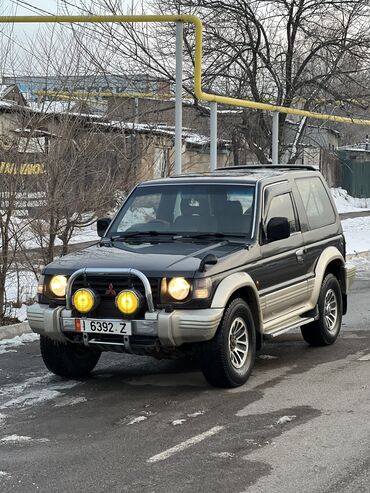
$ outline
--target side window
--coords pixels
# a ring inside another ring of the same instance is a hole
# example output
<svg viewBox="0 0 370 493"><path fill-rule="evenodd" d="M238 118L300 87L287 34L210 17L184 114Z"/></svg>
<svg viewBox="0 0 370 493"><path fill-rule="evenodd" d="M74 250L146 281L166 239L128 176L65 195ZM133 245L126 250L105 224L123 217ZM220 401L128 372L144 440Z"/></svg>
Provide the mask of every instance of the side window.
<svg viewBox="0 0 370 493"><path fill-rule="evenodd" d="M296 183L304 205L307 215L310 228L315 229L335 223L335 213L325 188L319 177L313 177L311 178L300 178L296 180Z"/></svg>
<svg viewBox="0 0 370 493"><path fill-rule="evenodd" d="M266 219L266 224L268 224L269 220L274 217L285 217L288 219L290 226L290 232L291 234L299 231L299 227L293 205L291 195L290 193L286 193L273 197L270 203Z"/></svg>

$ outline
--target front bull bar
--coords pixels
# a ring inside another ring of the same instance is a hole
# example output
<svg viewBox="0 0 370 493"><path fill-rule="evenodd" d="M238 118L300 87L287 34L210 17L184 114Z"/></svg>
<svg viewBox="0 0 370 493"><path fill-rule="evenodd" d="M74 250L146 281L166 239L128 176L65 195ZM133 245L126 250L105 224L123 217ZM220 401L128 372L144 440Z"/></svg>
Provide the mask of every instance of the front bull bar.
<svg viewBox="0 0 370 493"><path fill-rule="evenodd" d="M69 278L67 282L66 295L66 308L72 311L72 290L73 284L76 279L82 275L96 274L104 276L108 275L125 274L129 276L135 276L139 278L142 282L144 286L147 305L148 311L152 313L155 312L152 291L150 283L147 277L140 271L135 269L129 268L82 268L73 273Z"/></svg>

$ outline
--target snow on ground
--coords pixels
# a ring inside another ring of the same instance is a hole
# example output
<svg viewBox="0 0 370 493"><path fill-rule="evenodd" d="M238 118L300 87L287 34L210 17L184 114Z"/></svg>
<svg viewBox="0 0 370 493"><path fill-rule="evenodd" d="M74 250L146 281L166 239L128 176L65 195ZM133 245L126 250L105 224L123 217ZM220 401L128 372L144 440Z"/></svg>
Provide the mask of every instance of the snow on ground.
<svg viewBox="0 0 370 493"><path fill-rule="evenodd" d="M188 413L187 416L190 418L194 418L205 414L205 411L203 410L199 410L201 411L197 411L192 413Z"/></svg>
<svg viewBox="0 0 370 493"><path fill-rule="evenodd" d="M212 458L213 457L226 458L233 458L235 454L231 452L220 452L216 453L211 453Z"/></svg>
<svg viewBox="0 0 370 493"><path fill-rule="evenodd" d="M53 406L55 407L59 407L74 406L74 405L83 403L87 402L87 399L85 397L81 396L82 397L66 397L62 399L61 399Z"/></svg>
<svg viewBox="0 0 370 493"><path fill-rule="evenodd" d="M38 282L33 272L23 270L18 272L12 272L7 276L6 283L6 301L8 305L7 308L6 315L10 317L17 318L21 321L26 320L26 311L27 307L25 303L27 303L35 297Z"/></svg>
<svg viewBox="0 0 370 493"><path fill-rule="evenodd" d="M142 416L138 416L131 419L127 424L128 425L133 425L143 421L147 419L147 418L148 417L140 415Z"/></svg>
<svg viewBox="0 0 370 493"><path fill-rule="evenodd" d="M370 210L370 198L355 198L349 195L347 191L341 188L331 188L331 192L335 202L337 208L339 213L352 212Z"/></svg>
<svg viewBox="0 0 370 493"><path fill-rule="evenodd" d="M2 443L6 443L17 444L29 442L48 442L49 440L50 439L44 438L39 438L35 439L31 437L27 436L21 436L14 434L1 438L0 441Z"/></svg>
<svg viewBox="0 0 370 493"><path fill-rule="evenodd" d="M292 421L292 420L296 418L296 415L292 415L290 416L283 416L278 419L276 423L280 425L283 424L285 424Z"/></svg>
<svg viewBox="0 0 370 493"><path fill-rule="evenodd" d="M21 382L16 384L3 385L0 389L0 410L4 410L14 408L25 408L30 407L50 401L58 398L67 397L63 392L81 384L80 382L74 381L66 381L56 380L54 376L49 373L36 376L32 376Z"/></svg>
<svg viewBox="0 0 370 493"><path fill-rule="evenodd" d="M74 244L82 242L93 241L97 241L101 238L97 235L96 224L95 222L94 224L80 228L76 229L70 241L70 244ZM59 239L58 242L59 240L61 245L62 243Z"/></svg>
<svg viewBox="0 0 370 493"><path fill-rule="evenodd" d="M16 352L15 348L23 345L27 343L32 342L39 339L39 335L34 333L27 333L17 336L11 339L6 339L0 340L0 355L8 352ZM0 418L1 421L1 415Z"/></svg>
<svg viewBox="0 0 370 493"><path fill-rule="evenodd" d="M342 225L344 233L346 240L346 244L347 254L351 254L370 250L370 216L366 217L360 217L344 220L342 221Z"/></svg>
<svg viewBox="0 0 370 493"><path fill-rule="evenodd" d="M17 235L17 239L24 249L30 249L43 247L45 248L47 244L47 223L43 224L40 220L37 226L44 228L45 236L40 235L40 233L33 230L37 223L33 223L29 224L29 218L12 218L13 226L13 230L22 232ZM73 244L90 241L98 241L99 239L96 228L96 221L93 224L78 228L75 229L69 242L69 244ZM57 237L55 240L55 246L62 246L62 241Z"/></svg>

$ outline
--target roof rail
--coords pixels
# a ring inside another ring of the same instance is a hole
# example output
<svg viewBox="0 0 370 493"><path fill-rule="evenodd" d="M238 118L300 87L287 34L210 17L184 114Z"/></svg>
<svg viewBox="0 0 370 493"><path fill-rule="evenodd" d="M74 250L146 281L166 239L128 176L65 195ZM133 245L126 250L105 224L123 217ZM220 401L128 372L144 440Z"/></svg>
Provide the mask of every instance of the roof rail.
<svg viewBox="0 0 370 493"><path fill-rule="evenodd" d="M243 165L231 166L220 168L218 168L214 171L231 170L242 170L244 169L249 170L270 169L305 170L314 171L318 171L314 166L297 164L296 165L292 164L273 165L269 164L254 164L252 165Z"/></svg>

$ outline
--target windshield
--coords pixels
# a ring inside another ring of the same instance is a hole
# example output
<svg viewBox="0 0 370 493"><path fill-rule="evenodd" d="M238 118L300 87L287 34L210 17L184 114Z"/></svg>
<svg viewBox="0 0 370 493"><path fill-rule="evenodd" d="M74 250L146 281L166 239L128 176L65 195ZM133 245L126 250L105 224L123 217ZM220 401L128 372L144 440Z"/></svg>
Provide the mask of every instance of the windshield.
<svg viewBox="0 0 370 493"><path fill-rule="evenodd" d="M145 186L137 188L129 198L115 219L109 231L109 236L120 234L124 235L137 232L158 234L201 234L206 233L245 236L250 238L253 224L255 187L251 185L215 184L182 184L178 185Z"/></svg>

